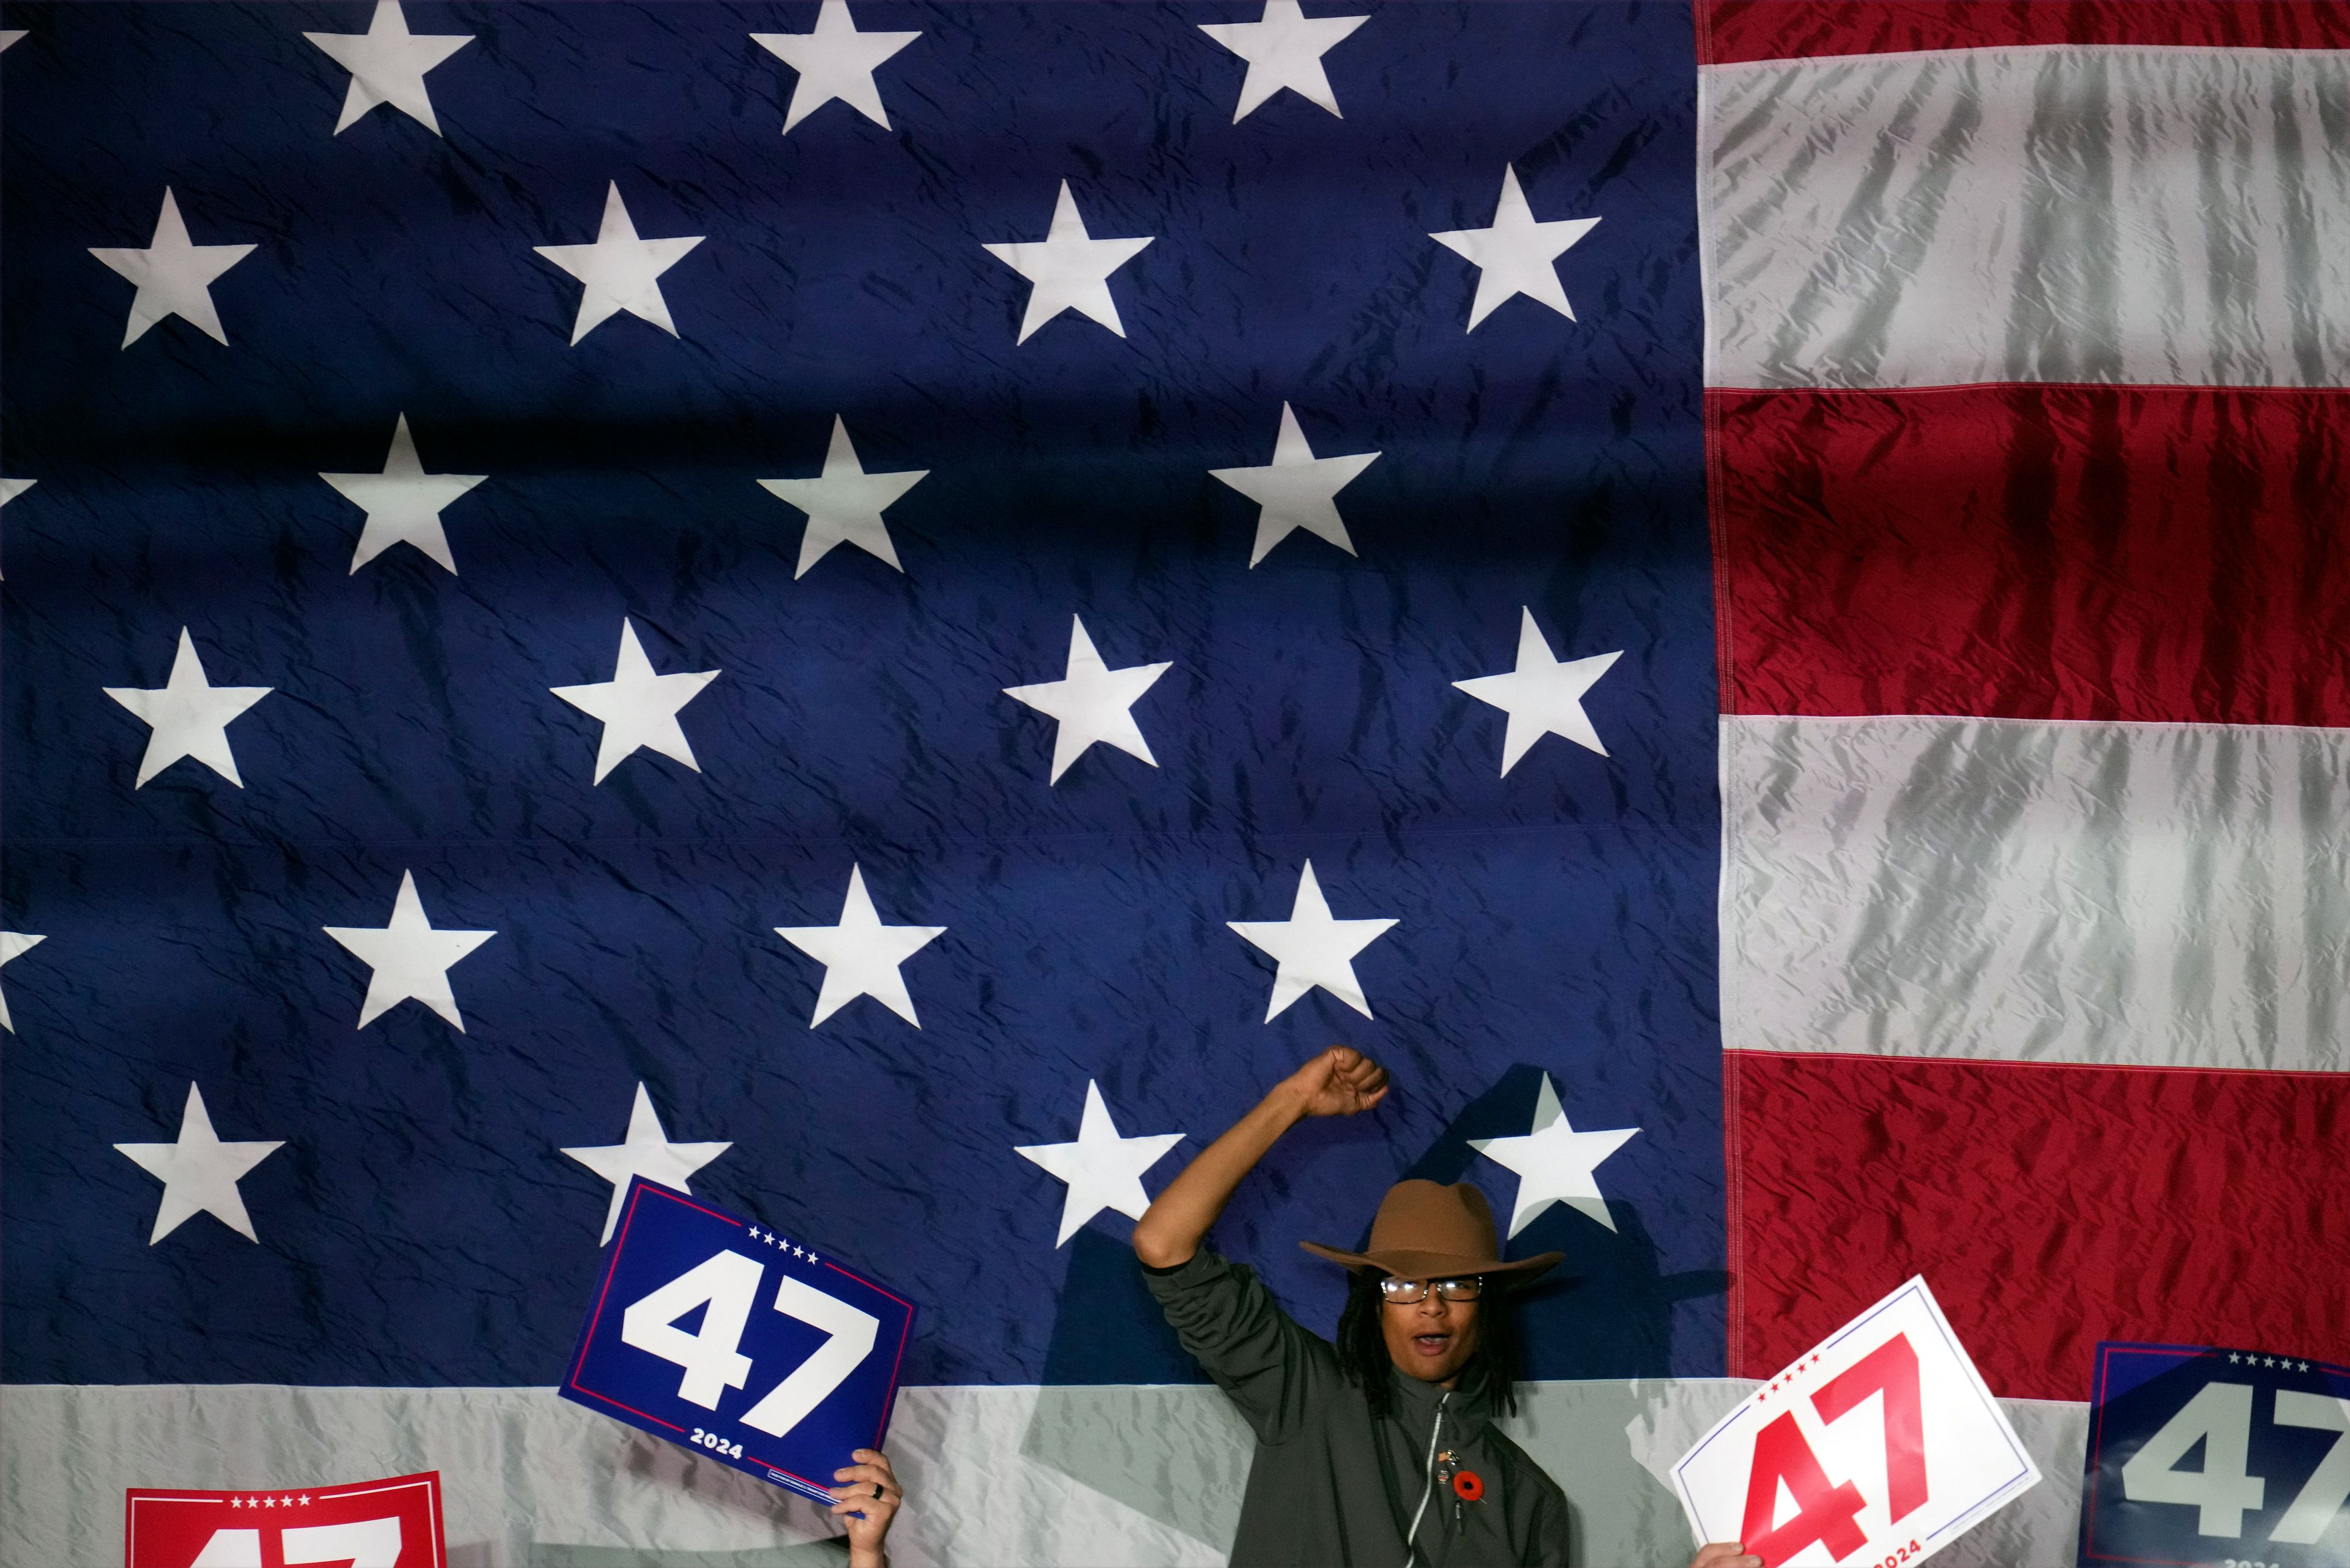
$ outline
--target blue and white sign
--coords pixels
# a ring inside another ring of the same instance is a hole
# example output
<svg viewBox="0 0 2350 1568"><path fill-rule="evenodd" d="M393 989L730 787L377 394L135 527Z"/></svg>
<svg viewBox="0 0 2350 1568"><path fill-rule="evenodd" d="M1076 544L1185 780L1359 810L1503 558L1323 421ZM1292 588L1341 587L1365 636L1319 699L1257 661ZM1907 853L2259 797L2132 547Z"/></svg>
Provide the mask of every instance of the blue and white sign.
<svg viewBox="0 0 2350 1568"><path fill-rule="evenodd" d="M2218 1568L2340 1568L2350 1557L2350 1368L2288 1354L2106 1342L2097 1347L2078 1559L2082 1568L2147 1564Z"/></svg>
<svg viewBox="0 0 2350 1568"><path fill-rule="evenodd" d="M914 1314L913 1304L816 1249L637 1176L626 1194L618 1228L560 1394L657 1436L691 1446L748 1473L829 1502L832 1471L849 1463L853 1449L882 1446Z"/></svg>

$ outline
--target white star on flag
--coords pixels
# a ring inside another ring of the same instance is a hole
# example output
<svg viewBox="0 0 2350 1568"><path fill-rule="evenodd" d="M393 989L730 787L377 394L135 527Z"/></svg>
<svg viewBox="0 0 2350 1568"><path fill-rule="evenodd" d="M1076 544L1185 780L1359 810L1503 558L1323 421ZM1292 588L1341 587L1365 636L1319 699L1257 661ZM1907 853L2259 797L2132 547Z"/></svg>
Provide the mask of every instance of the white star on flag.
<svg viewBox="0 0 2350 1568"><path fill-rule="evenodd" d="M216 1136L198 1086L192 1081L175 1143L118 1143L112 1147L165 1184L149 1242L152 1246L198 1212L209 1212L250 1241L258 1239L237 1185L242 1177L283 1145L283 1140L224 1142Z"/></svg>
<svg viewBox="0 0 2350 1568"><path fill-rule="evenodd" d="M537 245L535 251L583 283L583 292L571 342L576 346L590 330L619 312L626 311L657 326L674 337L678 336L657 279L707 237L695 235L646 240L639 236L615 182L610 182L598 237L592 244Z"/></svg>
<svg viewBox="0 0 2350 1568"><path fill-rule="evenodd" d="M0 968L6 964L46 940L44 935L21 933L0 930ZM13 1021L4 995L0 995L0 1028L14 1033Z"/></svg>
<svg viewBox="0 0 2350 1568"><path fill-rule="evenodd" d="M1261 508L1250 564L1252 568L1293 531L1303 528L1354 556L1356 552L1335 502L1336 494L1381 455L1378 452L1318 458L1313 452L1289 404L1284 401L1274 457L1269 464L1210 470L1211 476L1258 503Z"/></svg>
<svg viewBox="0 0 2350 1568"><path fill-rule="evenodd" d="M613 677L609 681L550 688L555 696L605 722L593 780L598 785L619 763L643 747L702 771L676 715L723 671L656 674L628 617L624 617Z"/></svg>
<svg viewBox="0 0 2350 1568"><path fill-rule="evenodd" d="M151 245L143 249L89 247L89 254L137 286L121 345L125 349L157 324L175 314L182 317L224 346L228 341L208 291L211 284L256 248L255 243L194 245L172 192L167 185Z"/></svg>
<svg viewBox="0 0 2350 1568"><path fill-rule="evenodd" d="M1139 1220L1149 1206L1139 1178L1185 1136L1182 1132L1120 1137L1095 1081L1089 1079L1078 1137L1075 1142L1014 1147L1016 1152L1067 1184L1055 1246L1062 1246L1096 1214L1107 1208Z"/></svg>
<svg viewBox="0 0 2350 1568"><path fill-rule="evenodd" d="M383 470L377 473L320 472L318 476L367 514L348 571L353 573L396 543L408 543L454 575L456 569L440 514L442 509L485 480L485 475L427 473L423 469L404 413L399 414Z"/></svg>
<svg viewBox="0 0 2350 1568"><path fill-rule="evenodd" d="M899 966L949 928L883 925L862 879L860 867L853 866L839 922L833 927L775 928L778 936L827 967L810 1024L812 1029L858 996L871 996L918 1029L920 1025Z"/></svg>
<svg viewBox="0 0 2350 1568"><path fill-rule="evenodd" d="M160 689L104 688L105 694L151 726L151 731L133 787L140 787L182 757L193 758L240 788L242 782L226 733L226 725L275 689L264 687L216 687L210 685L188 628L182 628L166 686Z"/></svg>
<svg viewBox="0 0 2350 1568"><path fill-rule="evenodd" d="M377 0L368 32L362 35L305 32L306 38L352 74L334 132L338 135L379 105L390 104L435 133L441 135L423 76L473 39L472 35L411 35L398 0Z"/></svg>
<svg viewBox="0 0 2350 1568"><path fill-rule="evenodd" d="M1235 124L1284 88L1294 90L1335 116L1343 117L1320 57L1369 18L1366 16L1305 18L1297 0L1267 0L1257 22L1200 25L1201 30L1249 64L1232 119Z"/></svg>
<svg viewBox="0 0 2350 1568"><path fill-rule="evenodd" d="M794 577L801 577L837 545L845 543L856 545L903 573L881 514L929 474L927 470L868 473L863 471L843 420L837 414L822 472L816 478L758 480L759 485L808 517Z"/></svg>
<svg viewBox="0 0 2350 1568"><path fill-rule="evenodd" d="M835 99L843 100L882 129L890 127L873 75L875 69L920 36L920 32L859 32L856 27L846 0L824 0L811 34L753 33L751 38L799 73L782 131L785 134L816 109Z"/></svg>
<svg viewBox="0 0 2350 1568"><path fill-rule="evenodd" d="M327 934L369 966L373 971L357 1027L362 1028L405 1000L419 1000L463 1033L464 1026L451 989L448 970L497 933L493 930L460 930L432 928L420 899L411 871L404 870L391 918L386 928L322 928Z"/></svg>
<svg viewBox="0 0 2350 1568"><path fill-rule="evenodd" d="M1596 1168L1640 1130L1637 1127L1577 1133L1566 1119L1551 1080L1546 1073L1542 1077L1531 1130L1523 1136L1470 1140L1471 1147L1519 1175L1520 1180L1508 1236L1513 1238L1554 1203L1564 1201L1612 1231L1617 1229L1596 1183Z"/></svg>
<svg viewBox="0 0 2350 1568"><path fill-rule="evenodd" d="M1608 755L1583 706L1582 698L1622 655L1619 650L1562 662L1555 659L1528 607L1522 607L1522 628L1514 671L1453 681L1454 688L1508 713L1500 773L1503 777L1544 734L1557 734L1603 756Z"/></svg>
<svg viewBox="0 0 2350 1568"><path fill-rule="evenodd" d="M1016 342L1022 342L1064 310L1075 309L1122 337L1126 334L1107 285L1108 275L1152 244L1156 236L1118 239L1092 239L1075 202L1067 181L1060 182L1055 209L1045 242L986 244L983 248L1031 281L1032 290Z"/></svg>
<svg viewBox="0 0 2350 1568"><path fill-rule="evenodd" d="M1288 921L1227 922L1231 929L1276 960L1277 971L1264 1021L1269 1022L1318 985L1367 1018L1373 1015L1352 968L1352 958L1399 922L1393 919L1333 919L1309 858L1304 865Z"/></svg>
<svg viewBox="0 0 2350 1568"><path fill-rule="evenodd" d="M1482 229L1430 234L1430 237L1463 256L1482 270L1468 324L1471 332L1496 307L1521 293L1554 308L1572 321L1575 318L1553 263L1602 220L1594 218L1537 222L1533 216L1513 167L1507 164L1492 226Z"/></svg>
<svg viewBox="0 0 2350 1568"><path fill-rule="evenodd" d="M638 1084L628 1128L620 1145L564 1147L559 1150L613 1185L600 1245L610 1241L631 1177L639 1176L681 1192L690 1193L689 1178L733 1147L730 1141L673 1144L669 1140L644 1084Z"/></svg>
<svg viewBox="0 0 2350 1568"><path fill-rule="evenodd" d="M1003 689L1006 695L1058 721L1049 783L1054 784L1086 750L1097 742L1111 745L1156 767L1156 760L1129 710L1171 666L1171 661L1108 670L1078 617L1075 616L1065 674L1062 680Z"/></svg>

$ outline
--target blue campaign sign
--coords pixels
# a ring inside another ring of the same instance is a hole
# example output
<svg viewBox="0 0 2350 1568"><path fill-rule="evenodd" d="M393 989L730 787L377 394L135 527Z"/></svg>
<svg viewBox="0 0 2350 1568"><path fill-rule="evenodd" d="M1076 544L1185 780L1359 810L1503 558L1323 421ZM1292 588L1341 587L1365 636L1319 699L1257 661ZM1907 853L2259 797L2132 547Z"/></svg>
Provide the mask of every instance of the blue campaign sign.
<svg viewBox="0 0 2350 1568"><path fill-rule="evenodd" d="M749 1473L829 1502L832 1472L849 1462L853 1449L882 1446L914 1314L913 1304L806 1244L637 1176L625 1195L620 1220L560 1392L565 1397L653 1434L692 1447Z"/></svg>
<svg viewBox="0 0 2350 1568"><path fill-rule="evenodd" d="M2350 1557L2350 1367L2278 1353L2107 1342L2098 1345L2077 1562L2084 1568L2159 1563L2167 1568L2341 1568Z"/></svg>

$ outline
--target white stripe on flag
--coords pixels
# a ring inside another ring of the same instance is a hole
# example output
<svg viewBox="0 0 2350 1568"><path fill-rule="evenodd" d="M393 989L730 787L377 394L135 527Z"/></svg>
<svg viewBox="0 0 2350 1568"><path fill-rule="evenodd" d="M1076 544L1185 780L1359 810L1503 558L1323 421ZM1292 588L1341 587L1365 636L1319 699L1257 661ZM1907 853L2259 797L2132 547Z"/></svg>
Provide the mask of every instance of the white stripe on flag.
<svg viewBox="0 0 2350 1568"><path fill-rule="evenodd" d="M1725 828L1722 932L1723 1033L1729 1048L2221 1068L2350 1071L2350 732L2276 727L1914 718L1723 717L1721 731Z"/></svg>
<svg viewBox="0 0 2350 1568"><path fill-rule="evenodd" d="M550 1389L303 1388L269 1386L9 1386L0 1443L0 1563L109 1563L120 1557L123 1490L133 1485L229 1488L353 1479L439 1468L442 1474L452 1563L662 1565L726 1557L739 1566L825 1561L801 1542L833 1533L814 1505L557 1399ZM1216 1564L1229 1544L1249 1459L1248 1435L1213 1386L926 1388L902 1390L889 1446L911 1490L890 1542L892 1562L903 1564ZM1567 1490L1575 1511L1575 1561L1619 1568L1684 1568L1692 1546L1669 1480L1670 1465L1755 1384L1730 1379L1648 1379L1534 1384L1511 1433ZM2068 1563L2074 1537L2086 1408L2079 1405L2002 1402L2050 1480L1943 1557L1954 1568Z"/></svg>
<svg viewBox="0 0 2350 1568"><path fill-rule="evenodd" d="M837 1561L823 1549L790 1547L839 1533L816 1503L559 1399L551 1389L29 1385L3 1389L8 1419L0 1432L0 1564L94 1564L120 1561L124 1489L133 1486L276 1489L439 1469L442 1478L452 1563L663 1565L725 1553L740 1564ZM915 1492L889 1544L900 1568L996 1563L1161 1564L1211 1568L1224 1552L1022 1452L1045 1390L1029 1387L913 1387L901 1390L887 1447ZM1223 1495L1236 1515L1243 1436L1219 1397L1154 1410L1164 1429L1127 1434L1159 1459L1154 1484Z"/></svg>
<svg viewBox="0 0 2350 1568"><path fill-rule="evenodd" d="M1761 388L1847 388L2041 381L2148 384L2340 386L2350 383L2350 136L2339 106L2350 101L2350 57L2335 52L2056 45L1711 66L1700 71L1700 223L1709 270L1709 385Z"/></svg>

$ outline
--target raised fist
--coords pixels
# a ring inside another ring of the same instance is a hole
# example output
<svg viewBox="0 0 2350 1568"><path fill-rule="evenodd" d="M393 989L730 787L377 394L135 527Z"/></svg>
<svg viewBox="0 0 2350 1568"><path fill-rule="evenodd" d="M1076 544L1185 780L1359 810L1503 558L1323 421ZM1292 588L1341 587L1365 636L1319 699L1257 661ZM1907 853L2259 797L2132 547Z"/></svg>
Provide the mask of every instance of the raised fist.
<svg viewBox="0 0 2350 1568"><path fill-rule="evenodd" d="M1352 1047L1339 1044L1330 1047L1301 1066L1286 1082L1285 1087L1297 1096L1304 1114L1310 1116L1351 1116L1376 1106L1388 1090L1388 1077L1384 1068Z"/></svg>

